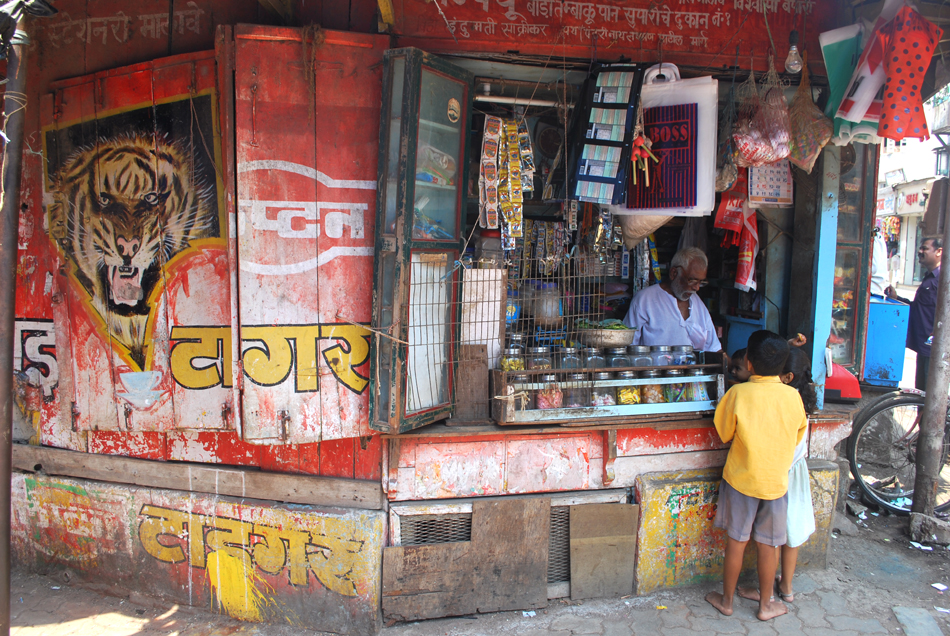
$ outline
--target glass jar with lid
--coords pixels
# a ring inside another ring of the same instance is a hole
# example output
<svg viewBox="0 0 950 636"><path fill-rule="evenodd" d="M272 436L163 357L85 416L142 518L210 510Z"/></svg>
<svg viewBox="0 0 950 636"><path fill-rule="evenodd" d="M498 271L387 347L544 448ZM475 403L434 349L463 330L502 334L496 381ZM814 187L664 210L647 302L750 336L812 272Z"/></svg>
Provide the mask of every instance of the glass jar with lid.
<svg viewBox="0 0 950 636"><path fill-rule="evenodd" d="M613 386L594 386L591 391L591 406L612 406L616 405L616 394ZM613 374L609 372L594 372L593 377L594 381L603 380L613 380Z"/></svg>
<svg viewBox="0 0 950 636"><path fill-rule="evenodd" d="M507 348L518 349L524 354L526 347L524 334L518 333L510 333L506 336L508 341Z"/></svg>
<svg viewBox="0 0 950 636"><path fill-rule="evenodd" d="M529 347L527 355L527 368L530 370L537 370L552 369L552 360L550 348L542 346L543 347Z"/></svg>
<svg viewBox="0 0 950 636"><path fill-rule="evenodd" d="M575 373L567 375L567 380L571 383L563 389L564 398L563 403L565 408L584 408L589 407L591 403L590 390L587 383L587 376L583 373Z"/></svg>
<svg viewBox="0 0 950 636"><path fill-rule="evenodd" d="M651 355L654 366L669 366L672 362L671 346L660 345L651 346Z"/></svg>
<svg viewBox="0 0 950 636"><path fill-rule="evenodd" d="M539 377L543 387L534 391L534 399L536 409L552 409L561 408L563 404L563 393L558 384L558 379L557 375L551 374L546 374Z"/></svg>
<svg viewBox="0 0 950 636"><path fill-rule="evenodd" d="M641 403L648 404L666 403L666 399L664 393L662 384L654 383L648 383L640 385L641 397ZM650 369L642 372L640 377L644 379L653 380L658 379L661 373L660 370Z"/></svg>
<svg viewBox="0 0 950 636"><path fill-rule="evenodd" d="M600 368L606 368L606 362L602 350L598 348L588 347L583 350L584 367L589 369Z"/></svg>
<svg viewBox="0 0 950 636"><path fill-rule="evenodd" d="M626 385L617 387L616 391L617 405L626 405L637 404L641 403L640 386L632 382ZM636 377L636 373L632 371L621 371L617 373L617 380L634 380Z"/></svg>
<svg viewBox="0 0 950 636"><path fill-rule="evenodd" d="M692 380L689 384L687 391L689 401L707 401L711 399L705 382ZM707 373L704 369L696 368L687 370L687 376L691 377L707 375Z"/></svg>
<svg viewBox="0 0 950 636"><path fill-rule="evenodd" d="M695 364L696 358L692 345L678 345L671 347L672 361L672 365L690 365Z"/></svg>
<svg viewBox="0 0 950 636"><path fill-rule="evenodd" d="M516 348L505 348L500 360L500 369L507 372L516 371L525 371L525 360L523 350Z"/></svg>
<svg viewBox="0 0 950 636"><path fill-rule="evenodd" d="M620 367L628 367L632 366L626 347L617 347L613 348L608 348L606 358L607 367L615 368Z"/></svg>
<svg viewBox="0 0 950 636"><path fill-rule="evenodd" d="M564 369L579 369L583 368L583 362L579 350L575 347L562 347L559 352L559 368Z"/></svg>
<svg viewBox="0 0 950 636"><path fill-rule="evenodd" d="M535 408L533 391L523 388L532 381L527 374L514 374L509 376L508 395L513 397L515 410L532 410Z"/></svg>
<svg viewBox="0 0 950 636"><path fill-rule="evenodd" d="M688 383L682 381L684 373L681 369L670 369L664 374L669 378L679 378L680 382L664 384L663 386L665 401L668 403L673 403L687 401L686 390Z"/></svg>
<svg viewBox="0 0 950 636"><path fill-rule="evenodd" d="M653 359L651 355L651 349L649 346L641 345L630 345L627 349L631 362L631 366L638 367L644 367L653 366Z"/></svg>
<svg viewBox="0 0 950 636"><path fill-rule="evenodd" d="M561 304L561 297L556 283L541 283L533 300L533 310L535 323L543 327L551 327L560 325L563 320Z"/></svg>

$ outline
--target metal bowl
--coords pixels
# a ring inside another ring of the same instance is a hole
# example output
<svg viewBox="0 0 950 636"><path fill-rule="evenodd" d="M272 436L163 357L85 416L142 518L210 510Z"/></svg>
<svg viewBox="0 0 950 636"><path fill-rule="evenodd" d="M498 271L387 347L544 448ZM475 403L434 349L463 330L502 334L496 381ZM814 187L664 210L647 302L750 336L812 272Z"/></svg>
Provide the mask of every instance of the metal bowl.
<svg viewBox="0 0 950 636"><path fill-rule="evenodd" d="M636 329L587 329L578 331L578 338L585 344L591 347L604 348L628 346L632 343L636 334Z"/></svg>

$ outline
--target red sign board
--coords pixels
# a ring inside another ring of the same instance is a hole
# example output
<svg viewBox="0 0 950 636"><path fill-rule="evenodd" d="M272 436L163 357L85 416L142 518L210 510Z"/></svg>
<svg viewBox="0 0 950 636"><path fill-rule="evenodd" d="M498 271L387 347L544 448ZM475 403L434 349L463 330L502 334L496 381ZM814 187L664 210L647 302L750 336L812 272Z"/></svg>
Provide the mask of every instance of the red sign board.
<svg viewBox="0 0 950 636"><path fill-rule="evenodd" d="M817 37L819 32L835 27L835 3L815 0L681 0L677 3L646 0L600 0L596 3L556 0L395 0L395 33L401 37L400 45L412 44L428 50L491 50L558 57L588 57L592 47L600 59L614 59L624 55L636 62L664 59L673 62L691 62L720 66L734 64L738 45L741 66L747 68L750 56L757 59L756 68L761 68L771 46L768 31L772 33L778 53L777 65L781 65L788 50L789 34L793 29L806 34L808 48L816 53L812 60L820 59ZM442 41L441 45L426 45L421 39Z"/></svg>

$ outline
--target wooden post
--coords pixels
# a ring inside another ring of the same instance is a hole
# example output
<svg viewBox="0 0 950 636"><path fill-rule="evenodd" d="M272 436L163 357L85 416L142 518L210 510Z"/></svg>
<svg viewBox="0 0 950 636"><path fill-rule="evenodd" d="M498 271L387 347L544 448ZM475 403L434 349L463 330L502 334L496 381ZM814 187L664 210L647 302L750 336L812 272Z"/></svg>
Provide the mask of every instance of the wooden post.
<svg viewBox="0 0 950 636"><path fill-rule="evenodd" d="M15 300L18 227L20 199L21 169L26 90L26 49L29 42L21 19L8 52L7 72L9 79L5 92L4 125L8 140L3 153L2 180L2 194L0 198L0 287L3 291L0 301L0 635L10 634L10 535L13 392L13 344L15 328Z"/></svg>
<svg viewBox="0 0 950 636"><path fill-rule="evenodd" d="M912 511L933 516L939 475L946 457L943 445L948 405L948 387L950 383L950 305L950 251L947 244L950 239L950 197L946 206L942 211L943 219L943 254L941 260L941 274L938 283L938 292L933 327L933 339L926 391L926 398L920 425L920 435L917 443L916 464L916 475Z"/></svg>

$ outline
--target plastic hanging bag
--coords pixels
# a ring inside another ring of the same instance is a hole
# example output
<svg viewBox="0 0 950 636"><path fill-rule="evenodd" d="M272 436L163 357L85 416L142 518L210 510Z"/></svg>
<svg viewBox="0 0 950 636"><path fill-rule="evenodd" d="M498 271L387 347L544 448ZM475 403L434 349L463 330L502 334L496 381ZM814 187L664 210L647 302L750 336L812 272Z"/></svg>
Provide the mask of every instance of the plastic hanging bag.
<svg viewBox="0 0 950 636"><path fill-rule="evenodd" d="M697 104L696 173L696 196L695 205L687 207L663 208L612 208L616 214L691 216L709 215L715 209L715 196L718 100L718 81L709 76L681 80L679 70L675 65L665 63L651 67L645 73L640 98L643 109L693 104ZM651 161L647 163L652 171L656 165Z"/></svg>
<svg viewBox="0 0 950 636"><path fill-rule="evenodd" d="M714 227L732 232L738 235L742 230L744 222L744 214L743 209L748 197L747 172L746 168L739 168L737 177L731 189L723 193L714 223Z"/></svg>
<svg viewBox="0 0 950 636"><path fill-rule="evenodd" d="M789 158L792 163L810 174L814 164L824 147L830 140L834 131L833 122L821 112L812 99L806 58L802 79L789 109L791 128L790 153Z"/></svg>
<svg viewBox="0 0 950 636"><path fill-rule="evenodd" d="M755 125L756 118L761 108L758 89L753 71L737 90L736 97L739 103L735 128L733 132L733 138L737 152L737 165L741 167L747 167L751 165L761 165L771 155L772 149L765 135Z"/></svg>
<svg viewBox="0 0 950 636"><path fill-rule="evenodd" d="M756 225L756 215L755 210L749 209L747 200L743 206L744 222L739 243L739 257L737 266L735 288L748 292L756 289L755 270L755 260L758 253L758 239Z"/></svg>
<svg viewBox="0 0 950 636"><path fill-rule="evenodd" d="M770 58L770 68L763 82L760 92L756 90L754 74L750 73L749 79L740 86L739 93L740 104L738 124L733 136L739 153L738 165L747 167L767 165L788 157L790 150L790 126L788 108L784 95L784 88L774 67L774 62Z"/></svg>
<svg viewBox="0 0 950 636"><path fill-rule="evenodd" d="M720 117L720 123L718 139L719 147L717 153L716 192L726 192L732 187L738 176L738 168L735 162L735 152L732 134L736 120L736 110L735 103L736 99L735 84L733 83L729 90L726 100L726 104Z"/></svg>

